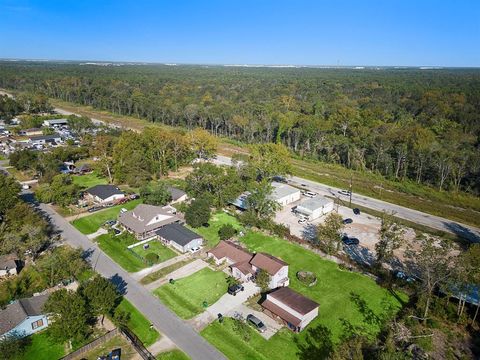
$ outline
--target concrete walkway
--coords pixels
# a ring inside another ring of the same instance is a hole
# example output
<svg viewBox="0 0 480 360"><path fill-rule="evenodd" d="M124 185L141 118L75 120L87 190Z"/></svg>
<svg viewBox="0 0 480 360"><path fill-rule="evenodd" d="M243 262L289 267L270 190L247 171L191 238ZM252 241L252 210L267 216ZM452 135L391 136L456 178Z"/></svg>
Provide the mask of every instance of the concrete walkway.
<svg viewBox="0 0 480 360"><path fill-rule="evenodd" d="M132 273L131 276L135 279L139 280L148 275L161 269L174 264L183 260L188 259L191 255L188 253L184 253L186 254L183 254L167 260L163 262L141 270L135 273Z"/></svg>
<svg viewBox="0 0 480 360"><path fill-rule="evenodd" d="M104 234L108 234L108 230L102 227L101 227L95 232L87 235L87 236L90 240L94 239L99 236Z"/></svg>
<svg viewBox="0 0 480 360"><path fill-rule="evenodd" d="M244 291L240 292L235 295L225 294L216 302L210 306L202 313L188 321L191 323L195 330L200 331L216 319L219 313L225 315L230 313L239 307L243 303L256 294L260 293L261 289L252 282L243 283Z"/></svg>
<svg viewBox="0 0 480 360"><path fill-rule="evenodd" d="M173 271L162 278L144 286L149 290L154 290L164 284L168 282L169 279L173 279L177 280L191 275L203 269L204 268L208 267L208 263L207 263L201 259L197 259L190 263L189 263L178 269Z"/></svg>

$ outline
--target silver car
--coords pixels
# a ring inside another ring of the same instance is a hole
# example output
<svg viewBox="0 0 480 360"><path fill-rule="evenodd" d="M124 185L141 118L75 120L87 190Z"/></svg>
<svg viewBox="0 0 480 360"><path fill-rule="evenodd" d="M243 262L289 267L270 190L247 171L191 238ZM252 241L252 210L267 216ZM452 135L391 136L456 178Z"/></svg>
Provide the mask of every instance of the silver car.
<svg viewBox="0 0 480 360"><path fill-rule="evenodd" d="M255 316L252 314L248 314L246 318L247 322L248 322L251 324L261 333L265 332L267 329L263 322Z"/></svg>

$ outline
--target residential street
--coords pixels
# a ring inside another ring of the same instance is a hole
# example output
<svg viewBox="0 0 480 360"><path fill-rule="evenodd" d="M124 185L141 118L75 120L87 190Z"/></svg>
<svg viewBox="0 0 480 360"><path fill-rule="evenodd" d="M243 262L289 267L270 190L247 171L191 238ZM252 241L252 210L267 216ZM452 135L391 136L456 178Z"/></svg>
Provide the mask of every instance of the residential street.
<svg viewBox="0 0 480 360"><path fill-rule="evenodd" d="M86 236L82 234L72 226L62 217L46 204L40 204L38 207L51 217L51 222L58 228L66 242L75 247L79 247L85 250L89 255L89 259L94 269L104 277L109 278L116 284L130 302L151 321L158 330L169 338L183 351L193 359L203 360L226 359L223 355L193 330L191 326L186 323L179 318L166 307L145 288L137 283L135 279L101 251L96 244L92 243Z"/></svg>
<svg viewBox="0 0 480 360"><path fill-rule="evenodd" d="M396 217L450 233L462 236L474 242L480 242L480 229L450 220L411 209L369 197L353 193L352 196L352 203L378 211L385 211L394 212ZM333 197L338 197L346 203L348 203L348 197L338 193L340 189L298 177L292 176L287 179L290 184L299 187L305 187L312 191L316 192L321 195ZM221 155L217 155L213 162L220 165L232 165L231 158Z"/></svg>

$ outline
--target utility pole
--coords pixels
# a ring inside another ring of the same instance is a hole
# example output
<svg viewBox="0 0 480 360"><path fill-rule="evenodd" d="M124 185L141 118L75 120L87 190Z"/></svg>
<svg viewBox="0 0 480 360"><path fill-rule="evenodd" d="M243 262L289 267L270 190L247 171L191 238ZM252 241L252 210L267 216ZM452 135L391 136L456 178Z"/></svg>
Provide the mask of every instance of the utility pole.
<svg viewBox="0 0 480 360"><path fill-rule="evenodd" d="M349 198L349 207L352 208L352 186L353 178L353 174L351 174L349 188L349 193L350 191Z"/></svg>

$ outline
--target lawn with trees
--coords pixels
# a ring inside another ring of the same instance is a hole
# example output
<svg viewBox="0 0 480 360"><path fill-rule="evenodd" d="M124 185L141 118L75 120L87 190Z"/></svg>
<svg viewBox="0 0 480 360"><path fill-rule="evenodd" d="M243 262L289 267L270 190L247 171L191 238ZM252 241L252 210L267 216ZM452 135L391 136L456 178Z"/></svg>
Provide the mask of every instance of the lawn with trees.
<svg viewBox="0 0 480 360"><path fill-rule="evenodd" d="M160 339L160 335L157 330L150 328L150 321L141 314L127 299L123 298L117 307L115 311L125 312L123 313L129 314L128 320L126 322L127 327L141 340L143 344L147 347L151 345Z"/></svg>
<svg viewBox="0 0 480 360"><path fill-rule="evenodd" d="M154 293L161 301L179 316L184 319L189 319L199 314L205 310L204 303L209 306L216 302L219 298L227 292L226 273L214 271L208 268L205 268L187 277L176 280L173 284L168 283L156 289Z"/></svg>
<svg viewBox="0 0 480 360"><path fill-rule="evenodd" d="M119 213L122 208L129 210L133 209L143 201L140 199L136 199L123 204L114 206L94 213L90 215L82 217L71 222L73 226L77 228L82 233L87 235L96 232L107 220L117 219Z"/></svg>
<svg viewBox="0 0 480 360"><path fill-rule="evenodd" d="M158 255L157 264L172 258L178 255L175 251L156 240L148 241L148 248L144 250L143 245L140 245L129 249L145 259L148 254L154 254Z"/></svg>
<svg viewBox="0 0 480 360"><path fill-rule="evenodd" d="M205 247L212 248L217 245L220 240L219 232L220 228L224 225L230 225L234 227L238 232L242 227L234 217L223 212L216 212L211 218L208 224L208 227L203 227L195 228L194 231L201 235L205 241Z"/></svg>
<svg viewBox="0 0 480 360"><path fill-rule="evenodd" d="M82 189L87 189L96 185L108 184L108 179L100 175L96 172L94 171L93 173L87 174L74 176L72 177L73 183Z"/></svg>

